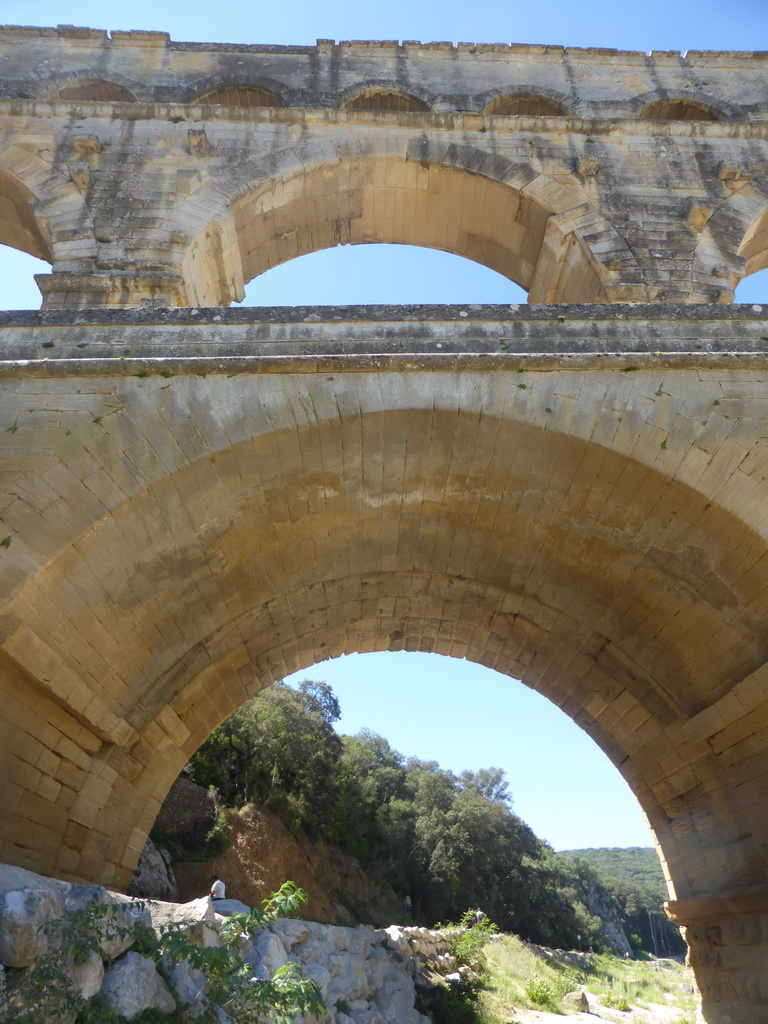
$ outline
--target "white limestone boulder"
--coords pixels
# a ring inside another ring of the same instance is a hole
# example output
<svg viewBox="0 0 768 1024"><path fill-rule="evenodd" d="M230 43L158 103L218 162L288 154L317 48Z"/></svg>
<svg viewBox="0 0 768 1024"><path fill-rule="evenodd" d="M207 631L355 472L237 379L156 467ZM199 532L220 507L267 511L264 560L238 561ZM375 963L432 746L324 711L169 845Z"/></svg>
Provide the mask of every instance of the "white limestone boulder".
<svg viewBox="0 0 768 1024"><path fill-rule="evenodd" d="M129 1019L146 1009L157 1009L168 1013L175 1009L175 1001L168 987L157 971L153 961L134 952L129 952L119 959L106 973L100 990L109 1004L118 1015Z"/></svg>
<svg viewBox="0 0 768 1024"><path fill-rule="evenodd" d="M43 926L62 917L63 908L60 894L44 889L23 888L3 892L0 896L0 964L6 967L21 968L31 966L40 956L57 947L55 938L43 932Z"/></svg>
<svg viewBox="0 0 768 1024"><path fill-rule="evenodd" d="M82 997L87 1000L91 998L100 991L105 973L104 963L101 958L96 952L92 952L84 962L79 964L72 964L69 971L70 978Z"/></svg>
<svg viewBox="0 0 768 1024"><path fill-rule="evenodd" d="M204 1012L207 1005L205 990L207 982L206 976L185 959L172 965L170 969L171 981L177 992L181 1002L185 1008L183 1012L188 1019L194 1019L196 1015Z"/></svg>
<svg viewBox="0 0 768 1024"><path fill-rule="evenodd" d="M329 990L332 980L331 974L327 967L321 963L312 963L304 966L302 973L303 977L309 980L313 980L317 984L324 1002L329 1011L333 1009L329 995Z"/></svg>
<svg viewBox="0 0 768 1024"><path fill-rule="evenodd" d="M246 914L250 912L251 908L237 899L220 899L215 901L211 901L214 912L217 916L230 917L237 914ZM205 898L210 900L210 896Z"/></svg>
<svg viewBox="0 0 768 1024"><path fill-rule="evenodd" d="M404 960L408 960L411 955L411 948L407 938L398 926L392 925L385 929L380 930L377 934L387 945L401 956Z"/></svg>
<svg viewBox="0 0 768 1024"><path fill-rule="evenodd" d="M305 943L310 936L310 926L305 922L296 920L284 919L278 919L269 925L269 930L278 936L285 947L286 951L291 952L297 947Z"/></svg>
<svg viewBox="0 0 768 1024"><path fill-rule="evenodd" d="M106 958L115 959L132 945L135 937L136 926L151 926L151 920L149 910L143 902L99 887L62 883L65 887L64 896L63 916L67 917L85 909L94 902L104 909L100 916L99 935L102 950Z"/></svg>
<svg viewBox="0 0 768 1024"><path fill-rule="evenodd" d="M288 964L289 959L285 949L279 937L271 931L262 931L255 936L250 944L250 948L243 959L248 964L255 967L260 967L267 971L270 978L280 968Z"/></svg>
<svg viewBox="0 0 768 1024"><path fill-rule="evenodd" d="M332 977L328 990L328 999L334 1003L343 998L350 1001L367 996L370 990L369 977L363 960L345 951L338 951L328 960L327 967Z"/></svg>
<svg viewBox="0 0 768 1024"><path fill-rule="evenodd" d="M222 945L218 934L216 916L211 901L207 896L184 904L180 904L157 901L148 901L147 905L153 929L158 936L170 930L180 930L192 942L201 948Z"/></svg>

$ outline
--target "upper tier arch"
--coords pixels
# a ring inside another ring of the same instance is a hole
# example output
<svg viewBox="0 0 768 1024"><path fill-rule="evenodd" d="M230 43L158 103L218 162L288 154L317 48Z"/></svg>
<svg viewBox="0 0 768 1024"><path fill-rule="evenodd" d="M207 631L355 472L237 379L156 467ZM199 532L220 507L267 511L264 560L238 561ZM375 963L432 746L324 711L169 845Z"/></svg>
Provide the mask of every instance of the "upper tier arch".
<svg viewBox="0 0 768 1024"><path fill-rule="evenodd" d="M189 201L181 203L160 230L165 237L183 223L191 240L185 252L181 270L190 304L219 305L242 299L244 283L283 261L338 244L376 242L410 244L441 249L473 260L503 274L528 291L531 302L600 300L604 271L589 249L597 243L615 259L632 260L632 253L610 225L574 191L532 170L468 146L389 137L352 148L319 143L275 153L266 174L261 163L250 163L222 173Z"/></svg>

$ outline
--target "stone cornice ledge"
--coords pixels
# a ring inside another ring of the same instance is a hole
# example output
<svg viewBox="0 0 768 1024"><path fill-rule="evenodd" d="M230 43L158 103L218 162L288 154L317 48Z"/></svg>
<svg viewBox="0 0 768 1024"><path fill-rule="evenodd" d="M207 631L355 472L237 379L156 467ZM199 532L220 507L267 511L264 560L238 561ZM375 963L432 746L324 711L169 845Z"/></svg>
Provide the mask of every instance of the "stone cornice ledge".
<svg viewBox="0 0 768 1024"><path fill-rule="evenodd" d="M665 905L668 914L678 925L689 926L705 922L713 924L717 924L728 918L739 918L768 915L768 885L762 884L722 892L715 894L707 894L682 900L668 901Z"/></svg>
<svg viewBox="0 0 768 1024"><path fill-rule="evenodd" d="M730 306L643 305L389 306L255 308L95 309L0 313L0 377L37 377L176 374L291 373L410 371L598 369L628 373L645 368L704 369L751 369L768 367L768 305Z"/></svg>

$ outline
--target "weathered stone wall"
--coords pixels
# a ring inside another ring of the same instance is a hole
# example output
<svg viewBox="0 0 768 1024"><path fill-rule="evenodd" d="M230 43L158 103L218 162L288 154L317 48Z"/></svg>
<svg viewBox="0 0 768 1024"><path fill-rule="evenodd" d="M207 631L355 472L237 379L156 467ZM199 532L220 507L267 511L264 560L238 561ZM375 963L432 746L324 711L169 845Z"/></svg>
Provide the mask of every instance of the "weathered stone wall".
<svg viewBox="0 0 768 1024"><path fill-rule="evenodd" d="M768 265L767 59L763 53L641 53L531 46L319 42L316 47L225 46L173 43L162 33L107 33L82 29L10 29L0 30L0 240L52 261L52 275L39 277L46 307L226 305L242 298L244 282L284 260L339 243L396 242L441 248L475 260L517 281L535 302L730 301L740 277Z"/></svg>

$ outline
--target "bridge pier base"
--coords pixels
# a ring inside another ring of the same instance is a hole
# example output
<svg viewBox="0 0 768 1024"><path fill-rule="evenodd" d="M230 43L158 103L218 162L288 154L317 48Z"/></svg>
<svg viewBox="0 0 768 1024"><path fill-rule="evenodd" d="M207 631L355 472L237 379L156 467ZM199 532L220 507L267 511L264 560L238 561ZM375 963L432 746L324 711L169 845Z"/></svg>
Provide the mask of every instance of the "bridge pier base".
<svg viewBox="0 0 768 1024"><path fill-rule="evenodd" d="M701 1001L701 1020L709 1024L752 1024L763 1019L768 999L768 885L760 885L707 897L671 902L667 905L668 912L680 926L689 948L688 962L693 970Z"/></svg>

